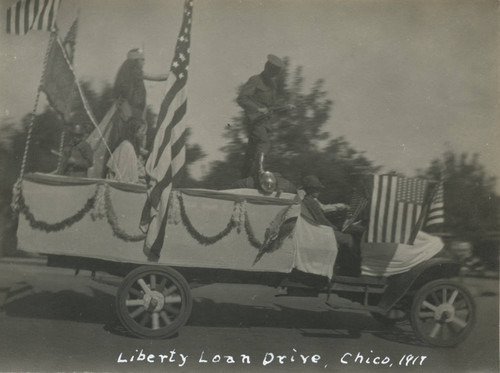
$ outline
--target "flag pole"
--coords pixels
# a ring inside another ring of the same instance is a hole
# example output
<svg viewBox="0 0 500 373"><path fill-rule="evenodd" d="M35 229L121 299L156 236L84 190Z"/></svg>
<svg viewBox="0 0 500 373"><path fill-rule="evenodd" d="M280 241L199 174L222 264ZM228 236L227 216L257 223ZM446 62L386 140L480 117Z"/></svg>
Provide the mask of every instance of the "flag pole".
<svg viewBox="0 0 500 373"><path fill-rule="evenodd" d="M17 181L14 185L13 194L13 198L11 206L14 212L18 212L19 204L19 198L22 186L22 182L25 172L27 160L28 152L31 140L34 123L38 106L43 83L45 78L46 73L46 69L51 48L54 41L57 37L57 28L51 31L43 63L42 73L38 87L34 105L32 111L30 115L30 121L28 127L25 144L23 156L21 164L20 174Z"/></svg>

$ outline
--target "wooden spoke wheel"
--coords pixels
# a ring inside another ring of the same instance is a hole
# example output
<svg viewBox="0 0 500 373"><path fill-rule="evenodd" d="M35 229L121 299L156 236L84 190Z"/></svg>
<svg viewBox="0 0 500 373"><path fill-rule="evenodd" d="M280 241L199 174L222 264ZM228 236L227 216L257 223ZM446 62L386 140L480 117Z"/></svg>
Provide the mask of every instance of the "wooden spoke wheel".
<svg viewBox="0 0 500 373"><path fill-rule="evenodd" d="M411 311L411 321L412 327L417 336L424 342L431 345L445 347L454 346L465 340L472 329L475 322L475 306L474 301L469 291L464 286L457 282L444 279L432 281L428 283L416 292Z"/></svg>
<svg viewBox="0 0 500 373"><path fill-rule="evenodd" d="M174 334L186 323L190 315L192 307L192 299L188 283L181 274L171 268L163 267L143 266L132 271L127 275L118 289L116 300L116 308L120 320L127 330L136 336L143 338L165 338Z"/></svg>

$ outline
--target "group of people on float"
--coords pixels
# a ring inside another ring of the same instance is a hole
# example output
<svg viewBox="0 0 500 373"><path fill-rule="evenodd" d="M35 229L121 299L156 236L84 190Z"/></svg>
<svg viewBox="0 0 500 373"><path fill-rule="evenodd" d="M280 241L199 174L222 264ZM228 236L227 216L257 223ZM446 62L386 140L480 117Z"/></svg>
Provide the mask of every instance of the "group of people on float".
<svg viewBox="0 0 500 373"><path fill-rule="evenodd" d="M138 183L145 183L145 171L144 166L147 155L145 148L147 126L145 121L146 91L144 80L163 81L167 79L167 74L154 75L143 72L144 60L144 55L140 49L132 49L127 54L127 58L121 66L117 74L113 88L113 92L117 113L112 120L114 121L108 141L108 146L112 153L105 156L104 160L106 165L103 177L123 182ZM75 124L70 127L71 139L63 150L60 173L69 176L86 177L88 169L92 167L94 162L93 152L90 146L85 140L86 132L84 127L80 124Z"/></svg>

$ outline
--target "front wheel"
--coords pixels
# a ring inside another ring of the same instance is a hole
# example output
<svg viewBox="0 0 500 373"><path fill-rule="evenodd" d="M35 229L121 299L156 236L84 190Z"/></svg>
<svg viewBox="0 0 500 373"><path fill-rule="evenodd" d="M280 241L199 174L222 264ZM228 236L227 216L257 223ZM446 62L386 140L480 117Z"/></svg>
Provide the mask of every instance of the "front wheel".
<svg viewBox="0 0 500 373"><path fill-rule="evenodd" d="M475 306L474 301L468 289L455 281L443 279L429 282L416 292L411 311L411 321L412 327L417 336L424 342L435 346L448 347L457 345L465 339L471 331L475 321Z"/></svg>
<svg viewBox="0 0 500 373"><path fill-rule="evenodd" d="M161 267L143 266L132 271L127 275L118 289L116 300L116 308L119 319L129 332L141 338L165 338L174 334L186 323L190 315L192 307L192 299L188 283L181 274L171 268Z"/></svg>

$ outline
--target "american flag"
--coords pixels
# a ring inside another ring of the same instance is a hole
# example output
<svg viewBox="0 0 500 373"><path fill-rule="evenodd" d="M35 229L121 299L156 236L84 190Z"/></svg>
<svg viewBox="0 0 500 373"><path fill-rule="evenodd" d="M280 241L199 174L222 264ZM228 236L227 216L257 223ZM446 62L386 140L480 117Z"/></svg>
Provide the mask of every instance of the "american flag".
<svg viewBox="0 0 500 373"><path fill-rule="evenodd" d="M372 194L370 208L370 218L367 238L368 242L375 243L398 243L413 244L415 237L423 222L423 218L427 211L431 189L431 183L427 180L416 178L407 178L394 175L374 175Z"/></svg>
<svg viewBox="0 0 500 373"><path fill-rule="evenodd" d="M23 35L32 29L39 30L53 31L55 27L56 15L60 4L60 0L21 0L10 7L7 11L6 25L8 34L12 34Z"/></svg>
<svg viewBox="0 0 500 373"><path fill-rule="evenodd" d="M437 186L428 211L427 218L425 226L426 228L440 224L444 224L444 187L442 179Z"/></svg>
<svg viewBox="0 0 500 373"><path fill-rule="evenodd" d="M146 171L150 181L148 187L148 199L144 207L140 226L148 231L145 243L145 251L154 257L158 257L162 247L164 238L167 218L167 207L170 191L176 176L185 164L185 127L184 117L186 113L187 103L186 85L188 74L190 55L190 37L193 7L193 0L185 0L183 20L177 41L175 53L167 80L167 91L160 108L157 121L157 131L151 153L146 164Z"/></svg>

